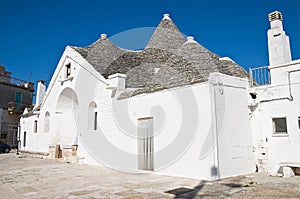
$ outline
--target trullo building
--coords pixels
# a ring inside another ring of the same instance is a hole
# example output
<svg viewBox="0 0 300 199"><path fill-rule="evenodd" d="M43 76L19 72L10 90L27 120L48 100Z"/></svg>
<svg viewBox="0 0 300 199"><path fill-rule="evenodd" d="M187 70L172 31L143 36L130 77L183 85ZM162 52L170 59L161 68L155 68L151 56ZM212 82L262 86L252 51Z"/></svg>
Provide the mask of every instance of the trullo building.
<svg viewBox="0 0 300 199"><path fill-rule="evenodd" d="M58 64L47 89L43 83L39 81L36 106L31 112L25 111L21 120L21 148L28 151L49 152L53 156L82 161L88 164L101 165L132 172L147 172L211 180L253 172L257 169L275 173L279 170L290 171L299 160L297 153L300 139L299 126L300 107L299 80L300 61L292 61L289 48L289 40L282 28L282 13L275 12L270 15L271 28L268 33L269 45L270 66L252 70L250 75L241 67L228 58L221 58L201 45L192 37L185 38L173 22L169 15L165 14L145 48L141 50L134 51L123 49L113 44L105 34L92 44L86 47L67 46Z"/></svg>

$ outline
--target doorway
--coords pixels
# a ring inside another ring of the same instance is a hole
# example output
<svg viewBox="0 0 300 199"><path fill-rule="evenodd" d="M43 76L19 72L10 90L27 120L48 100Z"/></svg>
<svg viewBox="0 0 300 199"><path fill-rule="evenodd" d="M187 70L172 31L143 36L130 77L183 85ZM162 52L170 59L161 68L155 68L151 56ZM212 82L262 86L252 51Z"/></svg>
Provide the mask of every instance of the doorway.
<svg viewBox="0 0 300 199"><path fill-rule="evenodd" d="M153 117L147 117L143 118L139 118L138 121L138 169L152 171L154 171L154 160L153 154L154 150L154 146L153 125Z"/></svg>

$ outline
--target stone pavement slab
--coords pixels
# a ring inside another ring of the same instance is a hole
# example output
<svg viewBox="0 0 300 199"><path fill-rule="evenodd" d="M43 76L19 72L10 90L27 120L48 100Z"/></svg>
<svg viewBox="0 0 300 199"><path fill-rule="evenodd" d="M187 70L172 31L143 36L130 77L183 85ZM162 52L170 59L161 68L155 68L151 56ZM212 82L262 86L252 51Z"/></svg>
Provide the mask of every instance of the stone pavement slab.
<svg viewBox="0 0 300 199"><path fill-rule="evenodd" d="M183 198L187 199L192 198L300 198L300 176L289 178L271 177L264 173L257 173L229 178L213 182L208 182L195 179L156 175L150 173L144 174L138 174L126 173L103 167L87 165L72 164L59 160L52 160L46 159L42 156L34 156L27 154L22 154L17 156L13 153L7 154L0 154L0 199L19 199L64 198L97 198L126 199Z"/></svg>

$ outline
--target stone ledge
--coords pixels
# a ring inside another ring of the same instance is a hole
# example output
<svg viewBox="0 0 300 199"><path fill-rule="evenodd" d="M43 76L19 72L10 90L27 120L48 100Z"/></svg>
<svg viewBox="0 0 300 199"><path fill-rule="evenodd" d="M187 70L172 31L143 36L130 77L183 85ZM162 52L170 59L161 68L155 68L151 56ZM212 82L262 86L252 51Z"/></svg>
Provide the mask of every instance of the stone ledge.
<svg viewBox="0 0 300 199"><path fill-rule="evenodd" d="M19 152L31 155L35 155L48 156L49 154L50 153L43 152L39 152L24 150L19 150Z"/></svg>

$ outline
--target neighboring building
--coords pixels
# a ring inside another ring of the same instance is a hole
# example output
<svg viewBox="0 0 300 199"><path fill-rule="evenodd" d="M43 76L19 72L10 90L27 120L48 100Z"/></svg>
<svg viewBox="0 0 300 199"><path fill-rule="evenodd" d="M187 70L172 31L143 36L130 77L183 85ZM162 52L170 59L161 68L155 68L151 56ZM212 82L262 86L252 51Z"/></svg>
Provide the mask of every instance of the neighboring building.
<svg viewBox="0 0 300 199"><path fill-rule="evenodd" d="M0 66L0 140L14 147L18 146L17 145L17 139L18 127L20 116L23 112L26 107L30 108L32 105L32 101L34 88L34 84L30 82L26 82L22 80L11 77L11 73L6 71L4 66Z"/></svg>
<svg viewBox="0 0 300 199"><path fill-rule="evenodd" d="M299 102L296 84L292 83L284 86L290 86L288 91L293 93L293 102L281 100L271 100L276 91L284 95L283 90L275 88L287 73L283 73L275 66L270 66L272 85L259 86L260 82L248 77L248 73L229 58L220 58L196 42L192 36L185 39L168 15L164 15L145 49L137 51L124 50L111 43L104 33L96 42L85 48L67 46L63 53L47 90L41 82L38 87L36 105L32 111L25 110L21 120L21 137L23 150L46 152L50 151L50 156L55 150L55 156L68 158L68 150L73 149L73 155L84 159L84 163L109 166L118 169L135 172L146 170L161 174L189 177L210 180L254 172L257 165L261 171L269 165L276 167L283 161L296 162L296 155L288 159L282 159L283 153L295 150L297 139L296 131L282 134L284 119L288 114L284 104L277 107L277 103L292 103L293 109L289 109L292 118L298 113ZM276 57L276 64L282 60L285 65L296 65L292 70L296 70L298 62L289 62L287 54L277 59L280 54L275 49L271 54ZM280 38L286 49L288 40L282 29L274 39ZM289 139L278 141L287 145L281 148L275 147L277 138ZM272 119L276 131L281 132L281 137L273 136ZM260 158L266 154L264 139L269 145L267 158ZM289 75L287 81L296 82L297 77ZM276 19L270 23L276 27L281 23ZM262 69L252 69L252 74L258 71L260 75ZM278 42L269 41L270 48ZM62 149L62 156L59 152L59 145ZM291 122L286 125L295 125ZM270 80L268 75L266 82Z"/></svg>
<svg viewBox="0 0 300 199"><path fill-rule="evenodd" d="M252 98L250 99L251 117L253 132L255 135L255 140L257 147L257 164L261 170L276 173L281 170L281 165L289 165L292 167L300 167L300 158L298 153L300 150L300 66L300 60L296 60L292 61L289 41L289 37L285 33L282 23L282 14L279 12L274 12L269 15L269 19L271 27L268 31L269 66L253 69L252 74L257 83L253 83L250 91Z"/></svg>

